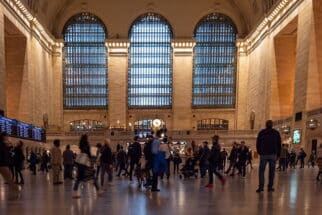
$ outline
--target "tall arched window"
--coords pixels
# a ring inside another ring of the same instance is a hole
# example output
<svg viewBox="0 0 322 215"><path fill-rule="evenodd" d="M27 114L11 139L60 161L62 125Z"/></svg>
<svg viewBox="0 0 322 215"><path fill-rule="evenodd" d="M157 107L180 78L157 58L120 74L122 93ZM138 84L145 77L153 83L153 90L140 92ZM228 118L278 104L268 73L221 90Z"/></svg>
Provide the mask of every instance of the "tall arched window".
<svg viewBox="0 0 322 215"><path fill-rule="evenodd" d="M107 50L105 43L107 36L106 28L100 19L92 14L88 13L82 13L74 16L66 23L63 34L64 42L64 78L63 82L64 88L64 109L95 109L106 108L107 104L107 65L106 54Z"/></svg>
<svg viewBox="0 0 322 215"><path fill-rule="evenodd" d="M173 34L170 26L166 20L159 15L153 13L149 13L139 17L132 25L129 34L130 41L129 60L128 83L128 104L129 108L170 108L172 104L172 51L171 42Z"/></svg>
<svg viewBox="0 0 322 215"><path fill-rule="evenodd" d="M198 108L208 107L229 108L233 108L235 105L236 71L236 58L237 54L236 43L236 37L237 31L232 21L227 17L221 14L210 14L203 18L196 27L194 34L196 41L196 45L194 49L193 87L193 107Z"/></svg>

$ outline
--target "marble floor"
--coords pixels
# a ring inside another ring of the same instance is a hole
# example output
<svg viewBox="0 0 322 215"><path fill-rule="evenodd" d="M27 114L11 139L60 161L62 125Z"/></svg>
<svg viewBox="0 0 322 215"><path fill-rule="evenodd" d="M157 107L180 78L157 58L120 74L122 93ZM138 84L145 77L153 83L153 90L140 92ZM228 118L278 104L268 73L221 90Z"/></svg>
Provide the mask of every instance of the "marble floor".
<svg viewBox="0 0 322 215"><path fill-rule="evenodd" d="M31 176L27 170L25 173L26 183L19 199L13 199L8 192L7 188L0 176L0 215L79 215L102 214L130 214L137 215L154 214L163 214L167 215L182 214L186 215L195 214L214 214L218 215L237 214L263 214L320 215L322 214L322 183L315 180L317 169L291 170L285 173L278 172L276 176L276 191L272 193L265 192L260 194L255 193L257 185L257 168L249 172L246 179L228 177L225 188L221 186L218 180L212 190L203 187L208 182L204 179L196 179L182 180L173 175L168 183L165 179L160 184L161 193L153 193L137 189L136 183L130 184L127 179L115 179L112 186L107 186L107 191L101 196L97 196L91 184L85 184L82 189L82 199L72 199L72 182L68 181L60 186L53 186L50 182L50 175L42 174Z"/></svg>

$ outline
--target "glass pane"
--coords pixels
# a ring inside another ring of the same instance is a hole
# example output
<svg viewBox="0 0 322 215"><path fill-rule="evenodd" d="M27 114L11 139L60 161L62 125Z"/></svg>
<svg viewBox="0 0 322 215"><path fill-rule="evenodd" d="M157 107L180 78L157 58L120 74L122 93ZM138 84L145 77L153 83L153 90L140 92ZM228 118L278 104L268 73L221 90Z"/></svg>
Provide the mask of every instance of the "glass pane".
<svg viewBox="0 0 322 215"><path fill-rule="evenodd" d="M105 27L99 19L93 15L88 13L82 13L71 18L66 25L64 31L64 109L93 109L106 108L107 104L107 65L105 40L107 36Z"/></svg>
<svg viewBox="0 0 322 215"><path fill-rule="evenodd" d="M132 26L129 35L131 43L129 53L128 92L128 102L129 108L170 108L172 104L172 49L171 45L172 33L171 29L166 20L156 14L150 13L140 17Z"/></svg>
<svg viewBox="0 0 322 215"><path fill-rule="evenodd" d="M196 45L194 49L193 87L193 100L192 102L194 107L222 107L233 108L235 105L236 57L237 52L236 47L236 30L233 24L229 18L220 14L211 14L202 19L196 28L194 36L196 40Z"/></svg>

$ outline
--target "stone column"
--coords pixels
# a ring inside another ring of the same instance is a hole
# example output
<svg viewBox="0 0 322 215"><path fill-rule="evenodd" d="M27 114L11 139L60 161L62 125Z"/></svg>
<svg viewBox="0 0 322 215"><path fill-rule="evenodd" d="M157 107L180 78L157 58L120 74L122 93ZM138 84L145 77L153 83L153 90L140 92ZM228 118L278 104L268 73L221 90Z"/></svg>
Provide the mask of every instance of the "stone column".
<svg viewBox="0 0 322 215"><path fill-rule="evenodd" d="M50 76L50 87L49 85L50 97L51 97L49 102L51 107L49 109L48 118L49 130L54 131L60 131L64 128L63 121L63 67L62 63L63 43L64 42L60 41L60 45L55 47L54 50L52 58L52 68L53 66L52 73L48 76Z"/></svg>
<svg viewBox="0 0 322 215"><path fill-rule="evenodd" d="M298 17L298 33L297 40L296 63L297 63L295 73L294 110L294 114L298 112L302 112L302 120L295 122L293 128L302 128L302 141L301 146L307 146L306 137L305 139L306 133L306 116L305 111L307 110L308 92L308 73L310 62L309 58L310 54L310 45L312 30L312 13L311 11L312 9L308 4L300 13Z"/></svg>
<svg viewBox="0 0 322 215"><path fill-rule="evenodd" d="M249 130L251 126L250 125L250 117L251 111L250 109L247 113L247 107L248 85L248 78L249 62L249 58L247 55L247 45L240 40L237 43L238 53L237 57L236 86L236 117L237 123L233 123L235 124L235 128L233 129L236 129L236 125L238 130ZM257 115L254 111L253 114ZM255 119L256 121L256 117L254 117Z"/></svg>
<svg viewBox="0 0 322 215"><path fill-rule="evenodd" d="M193 48L195 44L195 41L191 39L178 39L173 41L173 93L172 97L173 125L172 130L192 130L193 125L192 118L192 87L193 65Z"/></svg>
<svg viewBox="0 0 322 215"><path fill-rule="evenodd" d="M127 97L128 99L127 92L128 56L128 50L129 44L128 40L116 39L107 40L108 48L108 107L109 121L109 125L113 127L117 126L118 127L120 126L127 127Z"/></svg>
<svg viewBox="0 0 322 215"><path fill-rule="evenodd" d="M5 58L5 37L4 20L4 16L2 12L2 8L0 4L0 109L6 111L6 82L5 84L6 77Z"/></svg>
<svg viewBox="0 0 322 215"><path fill-rule="evenodd" d="M307 106L307 110L310 110L320 108L322 105L322 47L322 6L321 1L317 0L312 1L313 12L312 16L313 16L311 39L310 48L310 59L308 79Z"/></svg>

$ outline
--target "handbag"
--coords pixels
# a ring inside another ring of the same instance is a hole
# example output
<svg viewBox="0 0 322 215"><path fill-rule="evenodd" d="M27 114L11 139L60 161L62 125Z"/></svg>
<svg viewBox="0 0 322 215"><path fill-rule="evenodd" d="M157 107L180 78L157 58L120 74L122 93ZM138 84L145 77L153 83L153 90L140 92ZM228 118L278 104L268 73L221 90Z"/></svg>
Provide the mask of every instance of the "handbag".
<svg viewBox="0 0 322 215"><path fill-rule="evenodd" d="M91 165L90 160L87 154L85 153L81 153L77 155L75 161L78 165L79 164L90 167Z"/></svg>

